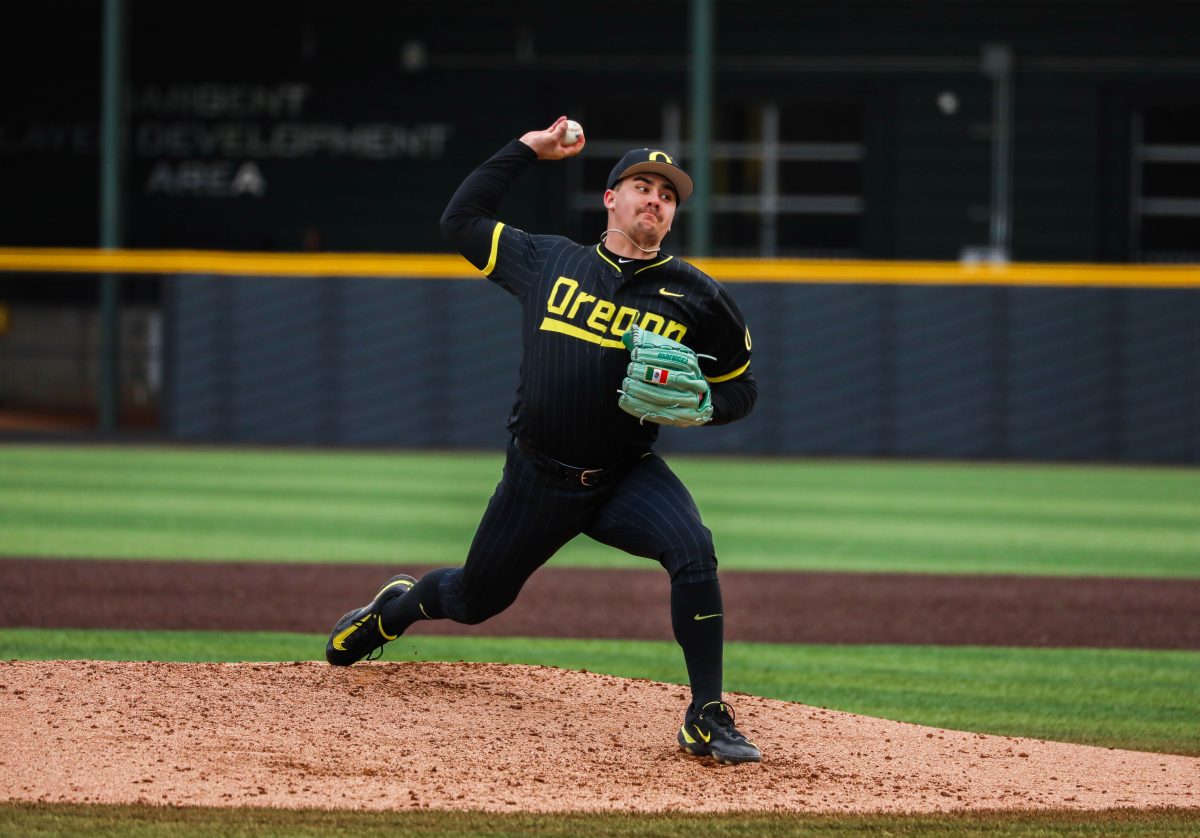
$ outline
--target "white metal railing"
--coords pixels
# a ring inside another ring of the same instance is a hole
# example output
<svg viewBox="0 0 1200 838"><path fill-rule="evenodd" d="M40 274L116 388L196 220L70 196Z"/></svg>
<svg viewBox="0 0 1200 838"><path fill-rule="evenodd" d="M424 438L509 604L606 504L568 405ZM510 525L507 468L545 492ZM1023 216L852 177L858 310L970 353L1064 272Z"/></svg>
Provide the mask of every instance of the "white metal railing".
<svg viewBox="0 0 1200 838"><path fill-rule="evenodd" d="M861 215L865 210L865 198L860 194L784 193L780 191L780 163L811 162L855 163L865 160L867 152L862 142L782 142L779 137L780 109L776 103L767 103L762 108L758 141L717 141L710 146L713 161L754 161L760 169L757 191L746 194L714 193L711 198L711 211L715 214L754 214L760 217L757 251L748 241L735 247L741 253L754 252L763 258L778 255L777 233L779 217L785 215L848 216ZM682 108L672 103L663 107L660 144L662 148L673 150L685 165L690 153L689 145L682 141ZM575 211L598 210L594 184L585 184L574 176L568 206ZM588 153L595 155L616 158L647 140L588 140Z"/></svg>

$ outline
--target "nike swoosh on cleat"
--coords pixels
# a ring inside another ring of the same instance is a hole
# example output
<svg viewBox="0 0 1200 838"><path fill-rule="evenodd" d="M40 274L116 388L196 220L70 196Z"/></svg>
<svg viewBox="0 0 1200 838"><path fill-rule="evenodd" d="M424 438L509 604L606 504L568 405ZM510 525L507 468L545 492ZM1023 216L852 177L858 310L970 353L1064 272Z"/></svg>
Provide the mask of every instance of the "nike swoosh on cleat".
<svg viewBox="0 0 1200 838"><path fill-rule="evenodd" d="M706 735L697 725L693 725L693 729L697 732L697 734L706 744L710 742L712 736L711 732Z"/></svg>
<svg viewBox="0 0 1200 838"><path fill-rule="evenodd" d="M682 298L686 294L670 292L664 288L660 288L659 293L665 296Z"/></svg>
<svg viewBox="0 0 1200 838"><path fill-rule="evenodd" d="M346 651L344 644L345 640L355 631L363 626L370 617L369 613L366 617L354 622L334 638L332 642L333 648L340 651Z"/></svg>
<svg viewBox="0 0 1200 838"><path fill-rule="evenodd" d="M722 613L718 613L705 615L701 615L697 613L693 618L696 621L701 621L723 616Z"/></svg>

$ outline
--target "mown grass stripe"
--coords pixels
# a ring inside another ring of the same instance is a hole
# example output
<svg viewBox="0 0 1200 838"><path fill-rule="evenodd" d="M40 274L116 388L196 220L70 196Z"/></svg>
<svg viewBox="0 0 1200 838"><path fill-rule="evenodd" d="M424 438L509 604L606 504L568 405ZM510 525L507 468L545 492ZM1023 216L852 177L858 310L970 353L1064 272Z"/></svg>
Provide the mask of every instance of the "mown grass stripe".
<svg viewBox="0 0 1200 838"><path fill-rule="evenodd" d="M678 457L671 461L690 486L716 538L722 567L731 569L1095 575L1200 578L1200 470L992 464L727 459ZM501 470L499 453L358 452L11 445L0 447L0 555L322 561L459 563ZM645 564L579 538L554 560L559 566L634 567Z"/></svg>
<svg viewBox="0 0 1200 838"><path fill-rule="evenodd" d="M896 836L900 838L1001 836L1008 838L1123 836L1195 836L1195 810L1112 810L1100 812L994 812L932 815L787 815L752 813L722 814L671 814L621 813L549 815L430 811L404 812L370 812L302 809L220 808L34 803L0 803L0 836L90 836L97 838L247 838L354 836L358 838L394 838L398 835L431 838L485 835L500 838L535 835L544 838L575 838L583 836L690 838L701 835L719 838L813 838L829 836Z"/></svg>

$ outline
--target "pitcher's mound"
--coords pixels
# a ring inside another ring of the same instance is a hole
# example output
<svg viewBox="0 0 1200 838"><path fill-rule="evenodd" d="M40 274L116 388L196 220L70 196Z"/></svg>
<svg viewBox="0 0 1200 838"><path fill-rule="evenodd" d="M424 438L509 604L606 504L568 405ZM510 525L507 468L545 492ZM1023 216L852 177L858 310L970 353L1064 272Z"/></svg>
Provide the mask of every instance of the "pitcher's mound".
<svg viewBox="0 0 1200 838"><path fill-rule="evenodd" d="M763 763L728 767L682 754L674 740L688 696L684 687L545 667L458 663L377 663L337 669L321 664L192 664L77 661L25 662L0 662L0 796L15 800L386 809L428 808L542 812L572 810L857 812L1051 808L1200 807L1200 759L947 731L747 696L730 695L740 729L764 750Z"/></svg>

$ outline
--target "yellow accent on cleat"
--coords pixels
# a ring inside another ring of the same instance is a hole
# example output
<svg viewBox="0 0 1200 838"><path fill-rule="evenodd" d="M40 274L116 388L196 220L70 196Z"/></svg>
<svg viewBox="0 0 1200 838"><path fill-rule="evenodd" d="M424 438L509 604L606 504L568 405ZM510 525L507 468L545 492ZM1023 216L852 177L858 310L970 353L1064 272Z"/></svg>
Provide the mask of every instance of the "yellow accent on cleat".
<svg viewBox="0 0 1200 838"><path fill-rule="evenodd" d="M380 636L386 641L394 640L400 635L389 635L384 631L380 615L369 612L365 616L353 622L331 640L331 644L334 649L340 651L346 651L345 642L353 633L362 628L369 622L371 615L376 617L376 623ZM401 586L408 590L412 588L414 583L406 579L398 579L383 586L376 595L372 603L378 600L380 596L394 586Z"/></svg>
<svg viewBox="0 0 1200 838"><path fill-rule="evenodd" d="M361 627L366 621L365 617L363 620L356 621L334 637L332 644L333 648L342 651L346 651L344 644L345 640L355 631Z"/></svg>

